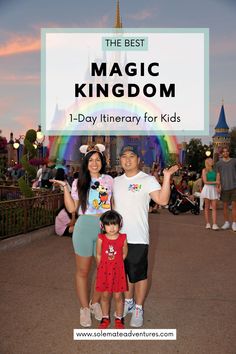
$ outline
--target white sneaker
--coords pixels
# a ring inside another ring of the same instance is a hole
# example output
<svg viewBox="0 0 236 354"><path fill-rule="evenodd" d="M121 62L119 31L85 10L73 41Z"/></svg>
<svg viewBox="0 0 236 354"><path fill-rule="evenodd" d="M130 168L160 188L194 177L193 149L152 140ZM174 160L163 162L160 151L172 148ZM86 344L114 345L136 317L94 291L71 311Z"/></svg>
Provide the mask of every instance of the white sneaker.
<svg viewBox="0 0 236 354"><path fill-rule="evenodd" d="M216 230L214 231L219 230L219 226L217 224L213 224L212 226L212 230Z"/></svg>
<svg viewBox="0 0 236 354"><path fill-rule="evenodd" d="M236 222L233 222L232 225L232 230L235 231L236 231Z"/></svg>
<svg viewBox="0 0 236 354"><path fill-rule="evenodd" d="M132 313L134 309L135 305L134 299L133 301L129 301L125 300L124 304L124 308L123 317L125 317L128 313Z"/></svg>
<svg viewBox="0 0 236 354"><path fill-rule="evenodd" d="M221 229L226 230L230 228L230 222L229 221L225 221L224 225L221 227Z"/></svg>
<svg viewBox="0 0 236 354"><path fill-rule="evenodd" d="M143 309L138 308L140 307L135 306L134 310L133 310L131 319L130 324L130 326L135 327L142 327L143 325Z"/></svg>
<svg viewBox="0 0 236 354"><path fill-rule="evenodd" d="M210 223L207 223L205 228L207 229L211 229L211 227Z"/></svg>
<svg viewBox="0 0 236 354"><path fill-rule="evenodd" d="M103 316L102 317L102 312L101 307L99 303L96 303L92 304L92 299L89 304L89 306L91 313L92 314L94 315L96 320L101 321Z"/></svg>
<svg viewBox="0 0 236 354"><path fill-rule="evenodd" d="M86 308L80 308L80 325L84 327L90 327L92 323L91 320L91 313L89 308L85 307Z"/></svg>

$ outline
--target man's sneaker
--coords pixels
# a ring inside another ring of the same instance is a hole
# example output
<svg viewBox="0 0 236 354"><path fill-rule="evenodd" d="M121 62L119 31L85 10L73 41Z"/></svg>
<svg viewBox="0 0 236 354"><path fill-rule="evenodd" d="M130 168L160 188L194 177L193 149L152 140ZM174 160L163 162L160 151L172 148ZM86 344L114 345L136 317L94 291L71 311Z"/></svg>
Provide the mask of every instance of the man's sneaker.
<svg viewBox="0 0 236 354"><path fill-rule="evenodd" d="M235 233L236 229L236 222L233 222L232 225L232 229Z"/></svg>
<svg viewBox="0 0 236 354"><path fill-rule="evenodd" d="M115 329L124 329L125 328L124 323L124 318L119 319L121 318L115 318Z"/></svg>
<svg viewBox="0 0 236 354"><path fill-rule="evenodd" d="M211 229L211 227L210 223L207 223L205 228L207 229Z"/></svg>
<svg viewBox="0 0 236 354"><path fill-rule="evenodd" d="M91 322L91 313L89 308L85 307L86 308L81 308L80 311L80 325L84 327L90 327L92 323Z"/></svg>
<svg viewBox="0 0 236 354"><path fill-rule="evenodd" d="M135 327L142 327L143 325L143 310L136 306L135 306L134 310L133 310L131 319L130 324L130 326Z"/></svg>
<svg viewBox="0 0 236 354"><path fill-rule="evenodd" d="M229 221L225 221L224 225L221 227L221 229L226 230L230 228L230 222Z"/></svg>
<svg viewBox="0 0 236 354"><path fill-rule="evenodd" d="M105 317L103 317L100 323L99 328L100 329L105 329L109 327L110 323L110 319Z"/></svg>
<svg viewBox="0 0 236 354"><path fill-rule="evenodd" d="M124 308L123 317L125 317L128 313L132 313L135 306L135 302L133 301L127 300L129 301L125 300L124 304Z"/></svg>
<svg viewBox="0 0 236 354"><path fill-rule="evenodd" d="M94 315L96 320L101 321L102 317L102 312L101 307L99 303L96 303L92 304L92 299L89 304L89 306L91 313L92 314Z"/></svg>
<svg viewBox="0 0 236 354"><path fill-rule="evenodd" d="M216 230L214 231L219 230L219 226L217 224L213 224L212 226L212 230Z"/></svg>

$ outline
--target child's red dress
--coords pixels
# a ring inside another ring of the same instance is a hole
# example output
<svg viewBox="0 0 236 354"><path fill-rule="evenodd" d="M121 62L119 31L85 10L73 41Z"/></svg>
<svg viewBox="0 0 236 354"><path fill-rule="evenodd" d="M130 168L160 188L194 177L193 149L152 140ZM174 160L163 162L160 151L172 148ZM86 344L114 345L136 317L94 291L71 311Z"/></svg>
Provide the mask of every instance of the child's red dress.
<svg viewBox="0 0 236 354"><path fill-rule="evenodd" d="M123 292L128 290L127 283L127 279L124 266L123 255L123 249L124 243L126 239L126 234L119 234L118 238L114 240L109 240L105 234L99 234L98 238L102 240L102 250L100 263L97 270L96 290L100 292L108 291L109 292Z"/></svg>

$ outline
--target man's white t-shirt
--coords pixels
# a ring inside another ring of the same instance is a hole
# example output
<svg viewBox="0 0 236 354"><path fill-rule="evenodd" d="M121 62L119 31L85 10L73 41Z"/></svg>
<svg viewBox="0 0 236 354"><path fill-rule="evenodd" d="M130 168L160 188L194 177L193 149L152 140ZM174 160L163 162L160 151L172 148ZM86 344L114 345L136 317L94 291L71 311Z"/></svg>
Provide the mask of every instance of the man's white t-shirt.
<svg viewBox="0 0 236 354"><path fill-rule="evenodd" d="M149 244L149 233L148 216L150 197L149 193L162 189L155 177L147 175L147 174L141 171L133 177L128 177L124 174L114 179L113 189L114 205L115 210L120 213L123 218L123 223L122 232L127 234L128 243L137 244Z"/></svg>

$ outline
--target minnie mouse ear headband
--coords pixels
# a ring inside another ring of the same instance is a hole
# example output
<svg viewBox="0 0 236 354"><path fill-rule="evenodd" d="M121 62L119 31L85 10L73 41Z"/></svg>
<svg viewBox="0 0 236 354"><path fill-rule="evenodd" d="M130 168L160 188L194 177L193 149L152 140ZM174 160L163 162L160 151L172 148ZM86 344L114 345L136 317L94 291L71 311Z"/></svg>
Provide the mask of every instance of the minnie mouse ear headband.
<svg viewBox="0 0 236 354"><path fill-rule="evenodd" d="M79 149L81 153L85 154L86 157L87 154L88 153L92 151L96 151L102 153L105 151L105 146L102 144L97 144L95 145L82 145Z"/></svg>

